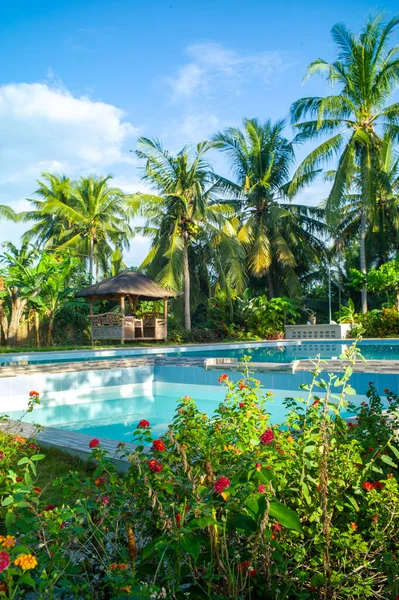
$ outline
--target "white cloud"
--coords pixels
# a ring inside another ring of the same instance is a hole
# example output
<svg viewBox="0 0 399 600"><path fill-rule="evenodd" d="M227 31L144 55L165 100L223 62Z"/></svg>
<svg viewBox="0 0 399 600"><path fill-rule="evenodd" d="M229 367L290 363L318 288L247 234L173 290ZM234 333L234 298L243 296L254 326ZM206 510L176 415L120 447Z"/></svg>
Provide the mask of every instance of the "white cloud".
<svg viewBox="0 0 399 600"><path fill-rule="evenodd" d="M20 83L0 86L0 204L8 204L18 211L27 209L26 197L31 197L37 186L36 181L44 170L59 174L64 173L72 178L89 174L105 175L111 172L115 177L114 184L121 187L125 192L135 192L143 187L135 170L137 162L133 154L129 153L129 149L134 147L138 129L127 120L122 110L111 104L93 100L85 96L77 97L56 81L49 83ZM2 221L0 225L0 244L7 239L17 244L26 226ZM138 240L131 245L136 247L132 257L137 264L144 258L149 241Z"/></svg>
<svg viewBox="0 0 399 600"><path fill-rule="evenodd" d="M187 52L190 57L191 61L179 69L176 76L167 78L167 82L172 90L172 101L185 100L190 100L197 94L210 95L226 85L233 89L237 95L243 83L248 80L255 77L268 84L272 75L278 71L286 68L288 64L288 59L286 55L278 51L264 52L256 54L241 54L222 45L214 42L193 44L187 48Z"/></svg>

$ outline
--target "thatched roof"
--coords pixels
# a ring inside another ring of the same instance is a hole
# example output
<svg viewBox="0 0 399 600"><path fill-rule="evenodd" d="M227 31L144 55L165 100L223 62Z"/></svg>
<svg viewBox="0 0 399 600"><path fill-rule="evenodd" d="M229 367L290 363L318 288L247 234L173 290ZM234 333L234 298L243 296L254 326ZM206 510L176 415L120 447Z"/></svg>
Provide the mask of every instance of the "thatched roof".
<svg viewBox="0 0 399 600"><path fill-rule="evenodd" d="M128 271L89 286L76 293L77 297L109 298L121 296L138 296L143 300L165 299L177 296L178 294L167 290L161 287L148 277L140 273L132 271Z"/></svg>

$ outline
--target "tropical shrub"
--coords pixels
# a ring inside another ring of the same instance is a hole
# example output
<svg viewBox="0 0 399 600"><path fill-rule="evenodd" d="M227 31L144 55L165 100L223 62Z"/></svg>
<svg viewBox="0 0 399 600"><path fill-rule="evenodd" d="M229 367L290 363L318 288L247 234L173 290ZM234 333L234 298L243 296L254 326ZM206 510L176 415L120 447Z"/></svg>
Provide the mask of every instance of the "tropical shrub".
<svg viewBox="0 0 399 600"><path fill-rule="evenodd" d="M33 589L39 598L75 598L94 599L127 598L221 598L316 599L395 598L399 591L399 580L397 571L399 499L397 463L399 456L396 434L399 398L386 389L387 400L382 402L372 382L364 405L352 407L355 417L347 423L341 413L349 409L346 398L355 392L350 386L351 364L341 376L321 374L321 363L315 363L313 384L303 387L307 397L286 399L288 415L282 427L271 424L268 406L274 394L264 391L247 370L235 384L226 373L218 379L226 389L226 399L218 407L212 419L199 411L190 396L181 399L166 435L154 440L150 423L142 418L133 434L134 451L120 443L119 455L128 458L128 473L120 474L97 438L89 443L96 466L91 477L82 477L73 472L51 483L63 492L64 501L58 505L45 504L45 490L38 489L35 476L43 457L28 441L14 435L3 436L0 457L1 510L0 589L5 598L22 598ZM358 353L350 348L347 357L352 363ZM71 501L79 490L79 501Z"/></svg>
<svg viewBox="0 0 399 600"><path fill-rule="evenodd" d="M352 336L356 337L360 331L364 337L395 337L399 336L399 313L395 307L385 307L380 310L375 309L365 314L358 314L354 317L357 327L354 327L352 331Z"/></svg>
<svg viewBox="0 0 399 600"><path fill-rule="evenodd" d="M264 339L276 339L284 337L284 327L286 324L293 323L300 317L300 312L298 304L295 300L284 297L278 297L270 299L266 296L262 295L241 302L241 307L246 329Z"/></svg>

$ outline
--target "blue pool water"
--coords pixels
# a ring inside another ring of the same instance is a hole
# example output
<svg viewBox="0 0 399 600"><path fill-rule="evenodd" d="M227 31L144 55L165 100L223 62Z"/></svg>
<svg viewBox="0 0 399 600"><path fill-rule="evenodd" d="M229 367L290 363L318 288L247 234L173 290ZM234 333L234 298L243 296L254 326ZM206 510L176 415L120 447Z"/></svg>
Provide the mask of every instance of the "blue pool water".
<svg viewBox="0 0 399 600"><path fill-rule="evenodd" d="M132 434L141 418L150 422L154 439L165 432L173 418L181 393L181 389L177 389L175 384L161 383L155 386L154 392L125 398L115 395L110 398L103 398L93 395L90 399L82 400L74 404L42 405L26 416L23 421L35 422L45 426L55 427L86 434L95 437L104 437L120 441L131 442ZM206 386L199 390L199 386L186 385L185 392L193 397L199 410L211 416L225 396L225 391L222 387ZM277 393L267 405L271 416L271 422L275 424L282 423L287 412L282 402L286 394ZM10 411L9 416L13 419L18 419L22 415L22 411ZM296 391L295 396L300 395Z"/></svg>
<svg viewBox="0 0 399 600"><path fill-rule="evenodd" d="M342 351L353 341L347 340L336 342L281 342L228 344L224 346L220 345L205 345L201 348L197 347L172 348L160 347L89 351L39 353L36 355L32 353L24 355L4 355L0 357L0 367L12 365L21 366L33 364L50 364L70 362L95 361L126 358L136 356L149 355L179 357L206 358L229 357L240 359L249 354L254 362L289 362L299 359L314 358L320 354L325 359L338 358ZM358 344L365 359L390 360L399 360L399 340L395 341L389 340L369 341L365 340Z"/></svg>

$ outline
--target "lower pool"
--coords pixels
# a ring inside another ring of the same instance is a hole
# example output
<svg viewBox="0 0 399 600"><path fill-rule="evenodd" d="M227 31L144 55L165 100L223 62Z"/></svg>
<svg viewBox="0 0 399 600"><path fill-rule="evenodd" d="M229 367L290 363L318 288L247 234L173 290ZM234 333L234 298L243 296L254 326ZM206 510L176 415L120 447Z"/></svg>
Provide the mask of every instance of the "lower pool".
<svg viewBox="0 0 399 600"><path fill-rule="evenodd" d="M81 398L74 403L59 403L52 401L46 401L25 416L24 421L90 435L94 437L102 437L120 441L131 442L132 434L141 418L149 421L155 438L166 432L169 425L172 421L179 400L184 394L193 397L199 410L211 416L225 397L225 388L218 386L178 385L160 382L154 383L152 391L142 392L130 397L125 397L115 393L111 397L100 393L94 393L88 398ZM284 422L286 411L283 401L287 396L299 396L306 397L306 393L287 390L283 392L279 390L267 405L273 425ZM19 419L25 411L8 411L11 419Z"/></svg>

